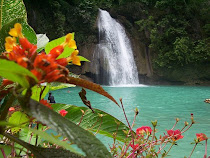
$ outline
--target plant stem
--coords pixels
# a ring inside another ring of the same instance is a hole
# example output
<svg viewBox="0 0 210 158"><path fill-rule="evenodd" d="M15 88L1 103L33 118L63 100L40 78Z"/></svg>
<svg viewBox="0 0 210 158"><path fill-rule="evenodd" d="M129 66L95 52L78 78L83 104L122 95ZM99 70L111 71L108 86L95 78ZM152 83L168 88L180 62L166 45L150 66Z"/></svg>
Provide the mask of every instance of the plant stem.
<svg viewBox="0 0 210 158"><path fill-rule="evenodd" d="M129 122L126 115L124 107L122 101L122 99L120 99L120 100L122 107L124 115L130 130L132 130Z"/></svg>
<svg viewBox="0 0 210 158"><path fill-rule="evenodd" d="M1 148L1 153L2 151L3 158L7 158L6 154L5 153L3 148Z"/></svg>
<svg viewBox="0 0 210 158"><path fill-rule="evenodd" d="M37 146L38 142L38 135L36 135L35 146ZM39 123L37 123L37 131L39 128Z"/></svg>
<svg viewBox="0 0 210 158"><path fill-rule="evenodd" d="M192 122L187 129L186 129L182 132L181 133L181 134L187 131L193 124Z"/></svg>
<svg viewBox="0 0 210 158"><path fill-rule="evenodd" d="M153 145L153 141L155 137L155 126L154 126L152 139L150 146L150 148L148 152L149 154Z"/></svg>
<svg viewBox="0 0 210 158"><path fill-rule="evenodd" d="M167 155L171 149L174 144L174 143L173 141L169 149L165 155L166 157Z"/></svg>
<svg viewBox="0 0 210 158"><path fill-rule="evenodd" d="M123 112L128 125L130 130L128 131L132 131L132 128L130 125L130 124L126 115L125 110L123 105L122 98L120 98L120 102L122 106ZM134 146L134 137L133 132L131 132L132 138L132 142ZM135 152L135 151L136 150L132 151ZM127 149L128 149L128 148L127 147ZM126 151L127 153L127 150ZM124 153L125 155L125 152Z"/></svg>
<svg viewBox="0 0 210 158"><path fill-rule="evenodd" d="M82 112L82 116L79 123L78 122L78 127L80 125L82 121L86 111L83 113Z"/></svg>
<svg viewBox="0 0 210 158"><path fill-rule="evenodd" d="M41 88L40 96L39 97L39 102L41 99L41 97L46 87L45 85L43 89Z"/></svg>
<svg viewBox="0 0 210 158"><path fill-rule="evenodd" d="M207 140L206 138L205 149L205 153L204 158L208 157L207 156Z"/></svg>
<svg viewBox="0 0 210 158"><path fill-rule="evenodd" d="M197 143L196 143L193 149L188 158L190 158L192 155L197 145Z"/></svg>

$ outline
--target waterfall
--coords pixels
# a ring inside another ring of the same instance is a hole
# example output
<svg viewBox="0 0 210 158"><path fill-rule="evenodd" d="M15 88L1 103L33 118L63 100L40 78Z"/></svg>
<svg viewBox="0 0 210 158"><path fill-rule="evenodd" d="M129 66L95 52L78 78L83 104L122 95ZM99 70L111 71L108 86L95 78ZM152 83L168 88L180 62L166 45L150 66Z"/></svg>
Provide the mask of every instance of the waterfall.
<svg viewBox="0 0 210 158"><path fill-rule="evenodd" d="M123 85L130 85L139 84L138 73L136 65L134 59L130 41L126 34L125 30L121 24L111 17L108 12L100 9L99 12L98 22L99 36L99 44L97 44L94 54L93 65L95 68L96 78L96 82L101 84L105 84L114 86Z"/></svg>

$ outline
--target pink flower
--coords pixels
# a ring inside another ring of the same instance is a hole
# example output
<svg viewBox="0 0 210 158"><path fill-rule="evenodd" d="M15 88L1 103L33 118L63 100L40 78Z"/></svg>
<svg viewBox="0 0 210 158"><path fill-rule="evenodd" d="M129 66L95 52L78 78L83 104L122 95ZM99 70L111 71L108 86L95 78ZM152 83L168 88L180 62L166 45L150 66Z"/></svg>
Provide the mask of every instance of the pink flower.
<svg viewBox="0 0 210 158"><path fill-rule="evenodd" d="M68 112L64 109L63 109L58 112L64 117Z"/></svg>
<svg viewBox="0 0 210 158"><path fill-rule="evenodd" d="M199 142L205 140L207 140L208 139L206 135L202 133L196 133L196 136Z"/></svg>
<svg viewBox="0 0 210 158"><path fill-rule="evenodd" d="M149 135L150 135L152 131L151 127L147 126L143 126L141 127L136 129L136 134L139 135L143 135L145 133Z"/></svg>
<svg viewBox="0 0 210 158"><path fill-rule="evenodd" d="M174 141L181 139L185 136L181 135L181 131L179 129L177 130L168 130L167 132L168 134L172 139Z"/></svg>

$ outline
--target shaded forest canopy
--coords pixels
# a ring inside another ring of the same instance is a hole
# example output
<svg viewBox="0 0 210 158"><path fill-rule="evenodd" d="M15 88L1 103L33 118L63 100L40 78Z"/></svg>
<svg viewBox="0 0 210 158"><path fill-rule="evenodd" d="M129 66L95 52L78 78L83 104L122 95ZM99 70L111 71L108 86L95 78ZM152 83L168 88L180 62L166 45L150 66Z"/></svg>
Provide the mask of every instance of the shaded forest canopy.
<svg viewBox="0 0 210 158"><path fill-rule="evenodd" d="M180 76L184 81L187 76L191 76L192 79L204 80L210 80L210 51L209 47L210 27L209 4L210 4L209 0L48 0L44 1L38 0L24 0L28 14L29 24L34 28L37 33L46 33L51 40L62 36L69 32L75 32L76 34L75 38L79 46L85 43L97 43L97 32L96 23L98 8L100 8L108 10L114 18L120 18L127 30L132 34L133 27L134 28L139 31L133 35L137 37L150 49L154 73L159 76L163 76L171 80L179 80Z"/></svg>

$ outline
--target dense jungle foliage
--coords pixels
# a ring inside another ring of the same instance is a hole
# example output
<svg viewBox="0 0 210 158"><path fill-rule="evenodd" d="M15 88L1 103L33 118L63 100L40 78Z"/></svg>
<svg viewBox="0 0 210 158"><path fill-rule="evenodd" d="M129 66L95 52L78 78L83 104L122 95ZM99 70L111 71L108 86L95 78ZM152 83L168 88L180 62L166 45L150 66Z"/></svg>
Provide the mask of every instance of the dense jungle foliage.
<svg viewBox="0 0 210 158"><path fill-rule="evenodd" d="M39 0L35 1L29 0L24 0L29 16L29 24L39 33L46 33L52 39L62 36L67 32L76 32L76 40L78 41L78 45L82 45L84 42L89 43L97 42L97 35L96 20L99 7L108 10L114 18L120 18L125 20L122 22L127 29L132 34L133 28L137 29L138 33L134 35L141 39L145 46L150 47L154 70L158 72L160 76L165 70L177 70L177 72L173 71L178 78L180 76L175 73L181 73L183 70L188 71L197 70L194 74L190 72L189 76L197 73L194 77L202 78L208 80L210 75L202 75L199 73L206 73L209 71L201 72L203 68L208 67L210 59L209 39L210 35L209 12L209 0L128 0L75 0L49 0L43 1Z"/></svg>

